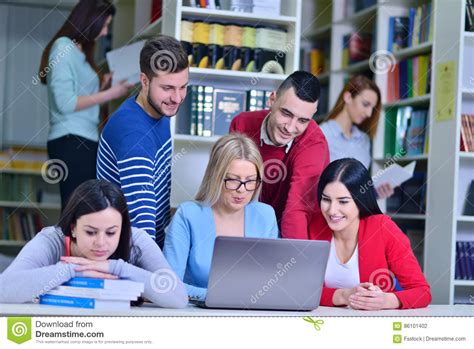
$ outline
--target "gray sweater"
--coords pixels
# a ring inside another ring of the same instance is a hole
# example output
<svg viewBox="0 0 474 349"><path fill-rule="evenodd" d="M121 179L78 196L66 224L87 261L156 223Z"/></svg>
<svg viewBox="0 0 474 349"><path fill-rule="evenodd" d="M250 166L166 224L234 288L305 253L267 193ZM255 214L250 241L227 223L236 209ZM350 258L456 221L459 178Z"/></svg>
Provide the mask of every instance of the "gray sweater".
<svg viewBox="0 0 474 349"><path fill-rule="evenodd" d="M0 276L0 303L22 303L34 301L36 297L65 282L74 277L82 276L82 273L74 270L77 265L61 262L60 257L65 255L65 243L63 232L57 227L46 227L27 243L9 267ZM188 298L185 286L170 267L158 246L147 233L140 229L132 228L130 262L109 259L109 273L135 281L144 283L144 297L160 307L177 308L186 307Z"/></svg>

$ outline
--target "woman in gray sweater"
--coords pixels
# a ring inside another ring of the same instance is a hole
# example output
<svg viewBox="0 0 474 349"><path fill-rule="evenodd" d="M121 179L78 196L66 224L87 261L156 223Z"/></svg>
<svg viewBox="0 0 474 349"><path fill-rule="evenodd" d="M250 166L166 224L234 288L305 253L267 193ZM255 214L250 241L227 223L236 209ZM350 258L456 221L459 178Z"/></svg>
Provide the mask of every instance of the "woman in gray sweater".
<svg viewBox="0 0 474 349"><path fill-rule="evenodd" d="M80 185L73 193L64 210L57 226L46 227L27 243L12 263L0 277L0 303L21 303L35 301L38 296L74 277L87 277L113 279L124 278L144 283L144 297L160 307L181 308L187 306L187 292L182 282L171 269L158 246L146 232L131 227L126 200L120 188L104 180L89 180Z"/></svg>

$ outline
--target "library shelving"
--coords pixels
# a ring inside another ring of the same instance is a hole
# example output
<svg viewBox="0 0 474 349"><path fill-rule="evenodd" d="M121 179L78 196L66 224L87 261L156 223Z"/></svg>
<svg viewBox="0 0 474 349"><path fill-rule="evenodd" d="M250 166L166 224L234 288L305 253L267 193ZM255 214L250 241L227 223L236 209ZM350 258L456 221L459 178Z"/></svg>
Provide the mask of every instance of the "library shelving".
<svg viewBox="0 0 474 349"><path fill-rule="evenodd" d="M455 279L456 253L456 241L474 241L474 217L464 215L463 210L469 186L474 179L474 153L459 150L461 129L461 114L474 114L474 73L472 67L474 56L474 32L464 32L466 0L441 1L437 0L429 1L377 0L361 11L347 14L346 6L350 1L334 0L330 14L319 12L330 19L314 21L307 17L315 14L310 10L303 13L302 23L312 23L303 41L317 40L317 34L331 38L331 68L328 79L329 89L329 108L333 106L347 79L355 73L361 73L374 79L381 90L383 108L376 136L372 143L373 160L371 168L373 176L394 161L402 166L417 160L416 171L425 174L420 189L406 194L414 201L424 200L423 204L412 202L413 207L421 206L418 212L405 212L406 206L394 211L387 211L388 200L379 201L382 210L387 213L405 230L415 229L422 233L419 259L432 290L434 304L469 303L474 293L474 281ZM420 154L394 154L385 152L385 130L389 113L404 107L427 109L426 134L430 145ZM431 55L431 65L426 78L431 89L426 93L387 102L389 69L396 63L422 55ZM416 8L431 3L431 37L428 35L416 45L388 53L390 17L410 17L410 8ZM371 50L371 58L345 66L342 65L343 37L349 33L372 32L374 42ZM436 115L436 111L443 106L436 105L442 90L437 84L437 69L439 65L453 60L455 69L453 85L454 109L446 121ZM389 64L385 71L373 70L372 57L380 53L385 54ZM313 0L314 9L323 9L328 3L323 0Z"/></svg>
<svg viewBox="0 0 474 349"><path fill-rule="evenodd" d="M59 197L58 184L45 181L40 170L36 169L20 168L13 168L7 163L0 167L0 252L7 254L16 254L23 245L30 239L44 226L57 224L61 208Z"/></svg>
<svg viewBox="0 0 474 349"><path fill-rule="evenodd" d="M153 23L149 23L150 16L151 0L142 1L134 0L119 0L114 3L118 7L117 15L113 22L112 33L112 47L116 48L125 45L153 34L162 33L182 40L181 25L182 20L227 23L236 23L256 28L261 26L281 29L287 31L287 42L282 44L281 52L285 53L284 74L279 74L258 72L203 68L192 66L189 71L189 85L211 86L218 89L229 89L243 91L255 89L266 91L272 91L285 79L288 74L298 69L300 54L300 25L302 0L281 1L280 15L265 15L232 11L224 9L212 9L187 6L187 2L180 0L164 0L162 7L162 17ZM174 208L182 202L193 198L201 182L208 159L211 147L219 137L213 135L209 137L192 135L182 131L181 122L190 116L179 114L172 118L171 129L173 143L171 204ZM110 109L111 113L121 103L116 101Z"/></svg>

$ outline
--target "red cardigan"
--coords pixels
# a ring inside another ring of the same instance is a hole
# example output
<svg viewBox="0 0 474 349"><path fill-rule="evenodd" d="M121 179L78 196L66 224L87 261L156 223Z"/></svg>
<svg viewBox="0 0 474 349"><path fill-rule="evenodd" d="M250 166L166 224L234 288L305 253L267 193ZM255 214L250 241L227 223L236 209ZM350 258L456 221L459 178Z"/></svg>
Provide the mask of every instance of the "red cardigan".
<svg viewBox="0 0 474 349"><path fill-rule="evenodd" d="M259 149L265 164L265 175L269 180L263 182L260 200L274 207L282 238L309 239L308 227L313 213L320 210L317 201L317 187L321 173L329 163L329 155L327 142L319 126L312 120L303 134L295 139L288 153L285 153L286 147L279 147L263 144L260 139L261 125L270 111L243 112L233 119L230 128L230 132L241 132L253 139Z"/></svg>
<svg viewBox="0 0 474 349"><path fill-rule="evenodd" d="M412 251L408 238L388 216L379 214L361 219L359 228L358 239L359 268L360 282L372 282L387 292L392 292L400 299L402 309L427 307L431 300L430 288ZM310 226L310 239L331 241L332 233L323 216L320 212L314 216ZM323 287L320 305L329 306L334 306L332 299L336 289ZM393 276L396 277L403 291L393 291Z"/></svg>

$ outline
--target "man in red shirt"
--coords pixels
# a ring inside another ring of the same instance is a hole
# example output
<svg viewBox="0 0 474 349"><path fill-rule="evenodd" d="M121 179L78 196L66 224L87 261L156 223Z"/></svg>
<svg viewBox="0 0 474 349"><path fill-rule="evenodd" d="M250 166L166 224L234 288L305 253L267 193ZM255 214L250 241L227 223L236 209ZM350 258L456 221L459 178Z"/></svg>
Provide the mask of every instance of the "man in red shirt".
<svg viewBox="0 0 474 349"><path fill-rule="evenodd" d="M240 113L231 123L230 132L238 132L246 134L254 140L258 147L263 158L265 168L260 200L272 206L275 210L280 227L281 236L285 238L309 239L308 227L313 213L320 210L317 201L317 187L321 173L329 163L329 155L327 142L320 128L312 118L317 109L320 92L320 84L318 79L310 73L302 71L296 71L286 78L276 91L272 92L269 101L270 110Z"/></svg>

